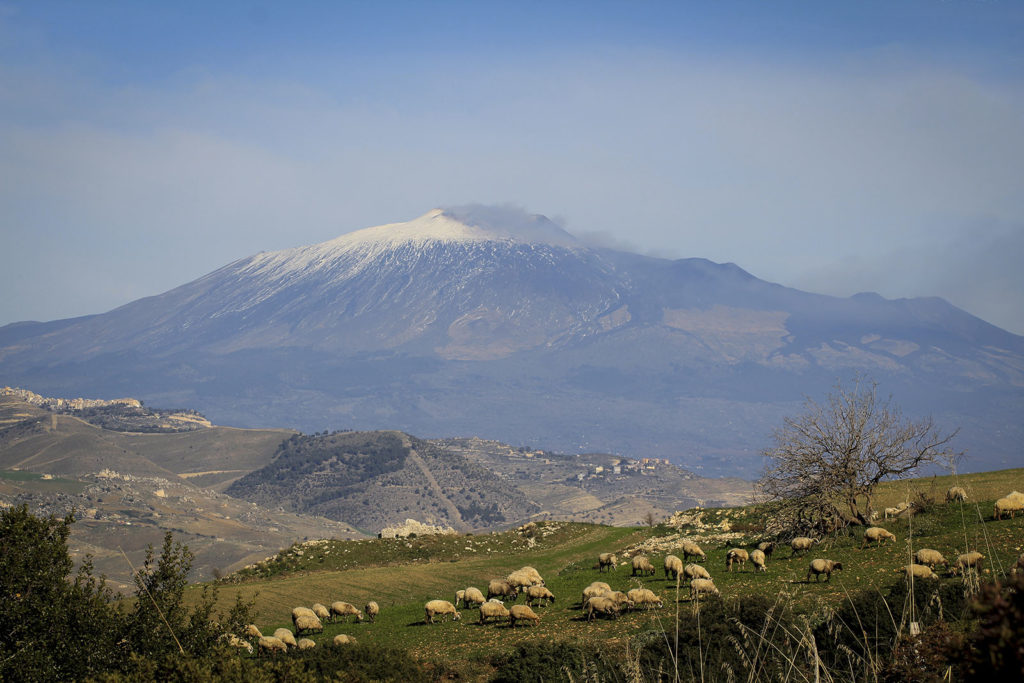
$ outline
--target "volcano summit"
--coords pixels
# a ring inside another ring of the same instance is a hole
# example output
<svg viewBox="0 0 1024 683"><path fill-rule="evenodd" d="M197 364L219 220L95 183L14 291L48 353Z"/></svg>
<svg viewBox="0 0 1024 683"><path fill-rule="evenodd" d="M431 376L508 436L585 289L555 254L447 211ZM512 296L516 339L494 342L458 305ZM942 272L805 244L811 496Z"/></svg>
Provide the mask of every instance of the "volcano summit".
<svg viewBox="0 0 1024 683"><path fill-rule="evenodd" d="M963 427L958 446L970 451L967 469L988 469L1018 463L1024 410L1024 340L936 298L888 300L871 293L842 298L811 294L762 281L736 266L697 259L668 260L587 246L546 218L509 209L475 206L431 211L414 220L358 230L320 244L252 255L163 294L136 301L104 314L47 323L17 323L0 328L0 381L50 395L138 396L151 405L195 407L220 424L328 429L400 429L423 437L472 435L566 451L596 450L666 458L706 474L755 475L759 451L783 415L797 411L803 396L821 397L835 381L859 371L872 376L910 414L932 413L940 424Z"/></svg>

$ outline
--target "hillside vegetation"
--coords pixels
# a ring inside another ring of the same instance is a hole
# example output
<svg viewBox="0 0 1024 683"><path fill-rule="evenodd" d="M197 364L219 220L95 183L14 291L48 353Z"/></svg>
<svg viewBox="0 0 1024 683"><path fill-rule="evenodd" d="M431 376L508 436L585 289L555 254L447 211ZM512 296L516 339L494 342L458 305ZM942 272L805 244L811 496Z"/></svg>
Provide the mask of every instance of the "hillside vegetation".
<svg viewBox="0 0 1024 683"><path fill-rule="evenodd" d="M695 627L697 614L685 586L667 578L661 568L666 553L679 553L682 539L696 540L708 555L701 563L712 575L722 597L708 599L705 609L725 610L723 619L754 603L799 617L811 628L839 628L828 615L842 612L848 618L877 619L885 627L876 646L891 648L897 633L906 633L911 620L927 626L940 618L956 631L974 622L965 596L978 590L978 575L954 576L939 566L939 580L917 580L911 593L900 570L919 548L933 548L953 562L958 555L972 549L984 553L982 581L1006 577L1024 548L1024 517L992 521L992 499L1024 488L1024 469L949 478L935 477L884 484L878 498L894 504L911 496L925 507L914 517L878 521L898 540L862 549L863 532L854 528L822 539L806 555L796 555L781 542L764 573L754 572L749 562L744 569L726 572L725 555L733 546L749 549L764 538L762 521L756 508L690 509L653 528L625 528L547 521L532 529L488 534L298 544L227 579L246 598L253 598L264 634L289 623L291 607L344 600L361 607L371 598L382 606L376 623L326 623L324 632L310 637L324 645L340 632L356 636L360 643L403 647L419 658L466 663L466 673L484 677L501 653L562 641L584 645L602 643L613 649L662 642L679 613L681 622ZM423 604L434 597L454 601L454 591L473 585L486 592L487 582L527 564L538 569L557 598L553 606L534 608L542 619L536 627L480 626L475 609L463 610L462 622L424 625ZM661 609L623 613L620 618L586 621L580 610L581 589L598 578L623 591L642 585L651 589L665 602ZM830 558L844 567L827 581L807 580L808 564L812 558ZM645 552L658 570L654 577L631 577L629 557ZM952 480L967 489L968 501L946 503L942 496ZM597 557L600 552L616 552L620 563L612 572L598 572ZM851 608L866 609L870 601L872 614L846 614Z"/></svg>

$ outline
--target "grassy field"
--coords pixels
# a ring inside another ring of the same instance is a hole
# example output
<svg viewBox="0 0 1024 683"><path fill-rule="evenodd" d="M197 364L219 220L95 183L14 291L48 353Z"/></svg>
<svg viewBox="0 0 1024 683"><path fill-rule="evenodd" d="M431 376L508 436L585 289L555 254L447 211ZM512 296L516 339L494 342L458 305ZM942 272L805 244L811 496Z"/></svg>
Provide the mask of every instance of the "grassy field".
<svg viewBox="0 0 1024 683"><path fill-rule="evenodd" d="M597 640L612 644L642 632L669 626L677 610L685 616L694 612L684 585L677 601L676 585L660 571L665 552L649 556L659 571L654 577L632 578L623 552L644 539L677 531L666 527L625 528L555 522L541 526L532 541L516 531L482 535L337 542L289 547L274 560L242 574L239 581L221 587L225 606L237 592L256 599L259 626L266 634L281 626L290 627L291 607L344 600L361 607L371 598L382 607L376 623L326 624L325 631L312 639L327 643L337 632L353 635L361 641L404 648L423 658L470 662L484 654L509 651L522 641ZM968 502L944 504L944 493L953 480L944 476L883 485L878 493L879 506L916 498L921 491L936 501L927 511L912 518L878 522L896 535L898 541L861 550L863 530L855 529L825 539L805 556L793 557L789 547L778 548L765 573L754 573L750 567L729 573L724 566L729 547L750 547L760 539L755 508L704 510L703 526L680 529L684 535L699 541L707 554L705 563L725 601L760 595L785 602L814 619L827 606L836 606L858 591L883 589L901 579L898 571L918 548L934 548L951 561L960 553L975 549L985 555L984 569L993 577L1004 574L1024 549L1024 516L996 522L991 519L993 499L1024 488L1024 469L958 476L956 482L968 491ZM454 601L454 591L473 585L486 592L486 583L526 564L538 568L557 600L553 606L535 609L541 616L540 626L477 625L478 611L464 609L462 622L425 625L423 603L436 597ZM625 613L618 619L587 622L579 609L580 593L589 582L600 579L623 591L643 584L662 596L665 606L658 611ZM844 569L827 582L805 582L809 560L818 556L842 562ZM600 552L619 552L621 565L613 572L600 573L595 563ZM706 529L719 527L726 520L742 537L717 540ZM942 582L963 582L943 573Z"/></svg>

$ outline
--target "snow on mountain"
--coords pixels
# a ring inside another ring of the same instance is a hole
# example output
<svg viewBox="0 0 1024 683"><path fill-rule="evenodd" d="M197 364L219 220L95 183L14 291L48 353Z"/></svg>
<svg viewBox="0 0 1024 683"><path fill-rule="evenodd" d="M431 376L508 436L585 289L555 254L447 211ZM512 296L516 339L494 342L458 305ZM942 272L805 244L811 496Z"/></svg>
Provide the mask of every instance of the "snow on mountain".
<svg viewBox="0 0 1024 683"><path fill-rule="evenodd" d="M1024 407L1024 341L938 299L887 300L874 294L840 298L806 293L760 280L738 267L694 258L674 261L586 247L545 217L507 208L471 206L433 210L410 221L365 228L319 244L251 255L173 290L91 317L43 324L23 323L0 328L0 375L4 382L53 395L139 396L150 404L195 407L219 423L246 426L288 425L310 430L347 427L401 429L422 436L476 435L564 450L599 450L664 457L705 472L752 472L770 429L805 396L822 396L838 378L865 371L897 396L909 413L935 413L963 426L964 446L997 466L1024 436L1018 417Z"/></svg>

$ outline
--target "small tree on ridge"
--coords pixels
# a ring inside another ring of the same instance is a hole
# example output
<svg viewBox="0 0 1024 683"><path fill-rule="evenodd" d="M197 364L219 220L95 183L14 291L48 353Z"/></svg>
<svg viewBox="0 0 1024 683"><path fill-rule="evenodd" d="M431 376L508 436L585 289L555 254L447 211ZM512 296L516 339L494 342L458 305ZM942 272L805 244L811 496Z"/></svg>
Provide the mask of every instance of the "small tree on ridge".
<svg viewBox="0 0 1024 683"><path fill-rule="evenodd" d="M762 451L769 461L758 483L761 497L767 505L773 526L799 531L830 531L850 523L870 524L874 488L883 480L909 477L925 464L951 461L959 455L948 447L959 430L948 433L939 432L930 417L916 421L905 419L891 398L878 400L876 382L857 379L851 389L838 383L823 405L807 398L804 411L800 416L786 418L783 426L775 431L773 446Z"/></svg>

